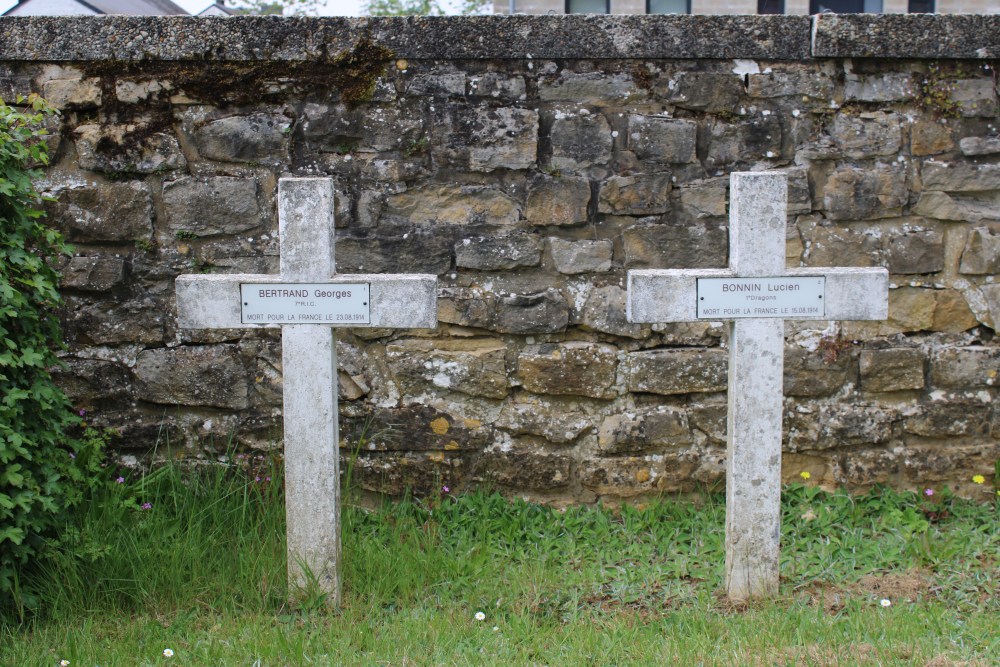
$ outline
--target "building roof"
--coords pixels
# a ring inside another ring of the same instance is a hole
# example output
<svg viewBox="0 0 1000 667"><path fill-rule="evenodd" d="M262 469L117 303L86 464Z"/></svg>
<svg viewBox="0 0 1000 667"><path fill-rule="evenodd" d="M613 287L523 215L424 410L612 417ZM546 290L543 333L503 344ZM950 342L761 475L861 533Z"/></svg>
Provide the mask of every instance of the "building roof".
<svg viewBox="0 0 1000 667"><path fill-rule="evenodd" d="M180 15L190 15L185 10L170 0L75 0L75 3L85 10L89 10L100 15L122 15L145 16ZM18 4L8 10L5 14L23 14L25 9L30 11L31 0L20 0Z"/></svg>

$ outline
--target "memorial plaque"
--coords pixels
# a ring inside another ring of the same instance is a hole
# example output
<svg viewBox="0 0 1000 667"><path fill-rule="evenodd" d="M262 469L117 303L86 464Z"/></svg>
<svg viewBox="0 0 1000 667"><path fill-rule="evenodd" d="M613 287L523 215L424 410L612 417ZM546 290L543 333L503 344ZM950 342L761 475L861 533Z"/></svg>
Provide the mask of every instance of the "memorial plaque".
<svg viewBox="0 0 1000 667"><path fill-rule="evenodd" d="M241 283L240 288L242 324L324 324L334 326L348 326L370 323L370 283Z"/></svg>
<svg viewBox="0 0 1000 667"><path fill-rule="evenodd" d="M737 278L697 278L697 319L761 318L818 317L824 316L825 277L784 277Z"/></svg>

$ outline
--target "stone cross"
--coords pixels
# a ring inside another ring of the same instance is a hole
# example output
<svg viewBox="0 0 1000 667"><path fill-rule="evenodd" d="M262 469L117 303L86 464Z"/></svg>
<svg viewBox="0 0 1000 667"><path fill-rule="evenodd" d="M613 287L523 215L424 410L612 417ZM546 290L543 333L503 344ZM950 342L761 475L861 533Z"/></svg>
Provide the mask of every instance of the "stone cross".
<svg viewBox="0 0 1000 667"><path fill-rule="evenodd" d="M784 319L843 320L884 320L888 314L888 272L881 268L785 268L787 177L779 173L747 172L730 175L729 269L635 270L628 273L627 319L635 323L653 323L728 320L729 346L726 499L726 589L731 598L739 600L776 595L778 588L783 382Z"/></svg>
<svg viewBox="0 0 1000 667"><path fill-rule="evenodd" d="M432 275L395 275L335 274L334 193L331 178L284 178L279 180L278 199L280 250L280 275L255 274L183 275L176 280L178 326L191 329L280 327L282 331L283 401L288 574L290 591L314 582L327 597L328 605L340 605L340 557L338 393L335 327L432 328L437 325L436 277Z"/></svg>

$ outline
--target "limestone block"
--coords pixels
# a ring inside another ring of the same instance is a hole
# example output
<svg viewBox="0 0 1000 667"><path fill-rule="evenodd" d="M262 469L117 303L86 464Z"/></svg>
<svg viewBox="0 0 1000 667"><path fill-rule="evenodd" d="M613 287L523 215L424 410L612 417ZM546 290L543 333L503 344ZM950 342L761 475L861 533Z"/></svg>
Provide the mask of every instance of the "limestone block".
<svg viewBox="0 0 1000 667"><path fill-rule="evenodd" d="M123 344L160 345L164 342L165 328L170 311L160 298L149 296L125 300L117 299L97 300L91 294L86 298L68 296L65 300L65 330L68 340L78 343L89 343L95 345Z"/></svg>
<svg viewBox="0 0 1000 667"><path fill-rule="evenodd" d="M475 142L470 148L469 166L471 170L486 172L501 168L515 170L532 168L537 163L539 115L533 110L515 109L499 109L486 112L489 123L484 123L487 129L478 131L474 136Z"/></svg>
<svg viewBox="0 0 1000 667"><path fill-rule="evenodd" d="M942 162L934 160L924 161L921 171L922 184L925 190L952 192L965 192L972 191L976 192L1000 189L1000 164L978 164L959 162Z"/></svg>
<svg viewBox="0 0 1000 667"><path fill-rule="evenodd" d="M760 98L791 97L808 97L827 100L832 98L834 90L834 83L828 74L821 72L805 70L779 71L749 74L747 90L749 96Z"/></svg>
<svg viewBox="0 0 1000 667"><path fill-rule="evenodd" d="M944 238L941 229L932 226L931 225L906 225L891 229L883 239L887 267L892 274L922 274L938 272L944 269Z"/></svg>
<svg viewBox="0 0 1000 667"><path fill-rule="evenodd" d="M924 120L917 120L910 127L911 143L911 153L915 156L923 156L934 155L950 151L954 148L953 134L951 128L938 121Z"/></svg>
<svg viewBox="0 0 1000 667"><path fill-rule="evenodd" d="M650 334L650 327L646 325L635 324L627 321L626 314L626 300L627 294L625 290L615 285L604 286L591 289L584 304L580 317L580 325L582 329L607 333L613 335L645 340Z"/></svg>
<svg viewBox="0 0 1000 667"><path fill-rule="evenodd" d="M601 455L616 455L642 453L653 447L678 447L692 444L693 438L685 415L682 411L663 406L659 406L610 415L604 418L598 431L598 445Z"/></svg>
<svg viewBox="0 0 1000 667"><path fill-rule="evenodd" d="M710 442L716 445L725 445L727 437L727 414L728 410L726 404L710 404L691 407L688 411L688 419L691 427L704 434Z"/></svg>
<svg viewBox="0 0 1000 667"><path fill-rule="evenodd" d="M995 331L1000 331L1000 284L994 284L990 285L983 285L980 289L982 295L985 299L990 322L984 322L984 324L989 324Z"/></svg>
<svg viewBox="0 0 1000 667"><path fill-rule="evenodd" d="M907 179L904 172L900 169L880 167L873 169L863 169L846 167L834 171L827 181L823 196L824 205L828 217L835 220L860 220L898 216L908 199Z"/></svg>
<svg viewBox="0 0 1000 667"><path fill-rule="evenodd" d="M138 384L137 396L141 400L153 403L176 405L203 406L233 409L244 409L249 406L247 374L235 345L188 346L148 349L138 355L134 371Z"/></svg>
<svg viewBox="0 0 1000 667"><path fill-rule="evenodd" d="M407 395L419 395L429 391L453 391L475 396L500 399L507 396L507 378L505 362L505 346L502 341L491 339L454 340L404 339L390 343L386 348L386 355L401 390Z"/></svg>
<svg viewBox="0 0 1000 667"><path fill-rule="evenodd" d="M965 118L980 117L994 117L998 115L998 104L994 81L988 77L979 79L960 79L950 82L951 91L950 98L956 103L959 113Z"/></svg>
<svg viewBox="0 0 1000 667"><path fill-rule="evenodd" d="M125 366L117 362L94 359L71 358L63 358L66 367L57 366L52 369L52 375L57 384L66 394L74 407L85 409L89 412L128 408L131 402L133 389L133 378Z"/></svg>
<svg viewBox="0 0 1000 667"><path fill-rule="evenodd" d="M834 359L830 359L820 350L810 350L795 346L789 346L785 348L783 378L783 392L785 396L804 397L812 398L830 396L837 393L849 379L852 365L852 355L848 354L839 355Z"/></svg>
<svg viewBox="0 0 1000 667"><path fill-rule="evenodd" d="M979 324L964 295L961 291L952 289L944 289L935 291L935 310L931 330L950 333L959 333L975 327Z"/></svg>
<svg viewBox="0 0 1000 667"><path fill-rule="evenodd" d="M590 185L586 178L568 176L558 177L540 175L531 180L528 187L526 210L526 217L532 224L540 226L557 225L569 225L588 221L588 207L591 195Z"/></svg>
<svg viewBox="0 0 1000 667"><path fill-rule="evenodd" d="M428 494L439 493L442 484L456 489L468 475L466 460L460 456L453 456L445 452L385 453L360 454L356 456L341 449L340 470L352 470L352 481L365 491L392 496L401 496L406 493Z"/></svg>
<svg viewBox="0 0 1000 667"><path fill-rule="evenodd" d="M163 184L163 200L166 213L166 228L172 232L186 232L200 236L240 233L260 227L266 221L257 199L258 185L255 179L220 176L184 177Z"/></svg>
<svg viewBox="0 0 1000 667"><path fill-rule="evenodd" d="M468 84L469 94L498 99L509 102L523 100L526 96L526 83L523 76L509 76L501 72L486 72L481 75L470 78Z"/></svg>
<svg viewBox="0 0 1000 667"><path fill-rule="evenodd" d="M549 492L567 487L572 480L572 458L568 455L549 452L525 445L521 445L506 451L498 449L488 449L478 458L472 472L473 479L491 484L510 488Z"/></svg>
<svg viewBox="0 0 1000 667"><path fill-rule="evenodd" d="M430 227L415 227L403 225L399 228L391 228L372 236L351 236L337 237L336 258L338 272L348 273L357 272L388 273L426 273L440 275L451 269L453 240L449 235Z"/></svg>
<svg viewBox="0 0 1000 667"><path fill-rule="evenodd" d="M564 274L573 274L606 272L611 269L613 254L613 243L609 240L590 240L570 241L550 236L547 240L550 256L558 272Z"/></svg>
<svg viewBox="0 0 1000 667"><path fill-rule="evenodd" d="M506 403L494 425L514 436L527 435L539 436L551 443L568 444L573 442L586 432L594 428L591 418L579 413L566 413L557 406L529 403Z"/></svg>
<svg viewBox="0 0 1000 667"><path fill-rule="evenodd" d="M341 153L357 149L367 151L414 150L424 133L423 111L418 100L390 105L369 104L353 107L343 104L332 105L307 103L303 109L302 130L306 145L314 151L324 153Z"/></svg>
<svg viewBox="0 0 1000 667"><path fill-rule="evenodd" d="M895 409L853 404L825 404L804 412L786 411L784 429L789 451L819 451L851 445L856 446L889 443L893 438L895 422L899 419Z"/></svg>
<svg viewBox="0 0 1000 667"><path fill-rule="evenodd" d="M562 343L527 347L519 356L516 377L525 390L538 394L573 395L607 399L613 398L616 394L614 387L618 362L616 349L609 345L580 342Z"/></svg>
<svg viewBox="0 0 1000 667"><path fill-rule="evenodd" d="M656 223L642 223L626 228L622 234L626 268L710 268L727 266L728 234L725 224L716 220L699 220L691 223L676 225Z"/></svg>
<svg viewBox="0 0 1000 667"><path fill-rule="evenodd" d="M501 297L497 302L495 330L501 333L525 334L532 333L552 333L565 330L569 317L569 306L562 294L556 289L551 288L542 292L527 294L520 294Z"/></svg>
<svg viewBox="0 0 1000 667"><path fill-rule="evenodd" d="M341 413L340 446L342 452L421 452L430 451L459 453L472 450L480 450L492 441L494 431L480 420L468 418L425 405L404 405L399 407L364 409L348 414Z"/></svg>
<svg viewBox="0 0 1000 667"><path fill-rule="evenodd" d="M67 231L70 239L76 241L88 240L125 242L151 239L153 231L153 205L149 186L143 181L126 181L126 182L102 184L96 187L71 187L59 193L59 203L54 206L54 216Z"/></svg>
<svg viewBox="0 0 1000 667"><path fill-rule="evenodd" d="M966 137L961 139L959 143L960 149L965 156L973 156L992 155L1000 153L1000 137L994 136L987 136L985 137Z"/></svg>
<svg viewBox="0 0 1000 667"><path fill-rule="evenodd" d="M688 450L667 452L653 456L608 457L584 463L580 474L583 487L599 496L630 497L653 492L666 492L689 491L695 486L692 477L699 468L698 455Z"/></svg>
<svg viewBox="0 0 1000 667"><path fill-rule="evenodd" d="M646 95L627 74L608 75L601 72L578 73L567 70L563 70L557 79L549 81L539 81L538 92L540 99L544 102L566 102L584 105L594 104L605 105L618 103Z"/></svg>
<svg viewBox="0 0 1000 667"><path fill-rule="evenodd" d="M115 84L115 95L118 101L128 104L137 104L153 97L159 97L161 93L167 93L174 89L172 82L161 80L118 80Z"/></svg>
<svg viewBox="0 0 1000 667"><path fill-rule="evenodd" d="M829 131L834 144L848 157L858 158L893 155L899 154L902 144L902 129L900 116L896 113L884 112L871 112L856 116L844 113L835 114L834 119Z"/></svg>
<svg viewBox="0 0 1000 667"><path fill-rule="evenodd" d="M697 219L726 216L727 206L728 178L716 178L689 182L679 188L680 200L682 209L690 216Z"/></svg>
<svg viewBox="0 0 1000 667"><path fill-rule="evenodd" d="M870 267L879 265L880 238L871 230L839 224L804 225L800 223L805 243L805 252L802 258L803 265L824 267L835 266L852 267Z"/></svg>
<svg viewBox="0 0 1000 667"><path fill-rule="evenodd" d="M99 172L148 174L181 169L188 165L176 138L171 134L154 131L148 127L132 125L81 125L75 130L78 164L82 169Z"/></svg>
<svg viewBox="0 0 1000 667"><path fill-rule="evenodd" d="M780 158L782 153L783 128L781 119L773 114L750 117L735 124L720 121L708 126L706 166L715 167L750 160Z"/></svg>
<svg viewBox="0 0 1000 667"><path fill-rule="evenodd" d="M491 329L496 326L498 299L496 295L478 288L445 288L440 291L438 299L438 318L440 322L475 328Z"/></svg>
<svg viewBox="0 0 1000 667"><path fill-rule="evenodd" d="M106 291L123 284L125 277L124 259L113 257L89 256L78 256L72 258L67 265L63 268L60 282L62 286L87 291Z"/></svg>
<svg viewBox="0 0 1000 667"><path fill-rule="evenodd" d="M878 75L861 76L849 74L845 80L844 101L869 102L893 102L913 99L916 90L913 83L912 76L906 72L891 72Z"/></svg>
<svg viewBox="0 0 1000 667"><path fill-rule="evenodd" d="M937 444L910 446L905 448L902 458L902 472L908 483L919 488L927 488L929 482L939 481L944 484L952 484L958 482L957 486L967 495L973 498L983 498L985 493L994 493L991 488L983 488L990 484L991 470L1000 456L1000 444L980 441L974 444L943 447ZM972 485L968 480L974 472L986 473L986 486Z"/></svg>
<svg viewBox="0 0 1000 667"><path fill-rule="evenodd" d="M924 354L920 349L896 348L895 349L863 350L860 356L860 377L862 390L870 392L885 392L920 389L924 388Z"/></svg>
<svg viewBox="0 0 1000 667"><path fill-rule="evenodd" d="M520 216L520 206L515 200L498 190L483 186L437 186L431 185L387 197L384 216L402 219L417 225L512 224L517 222Z"/></svg>
<svg viewBox="0 0 1000 667"><path fill-rule="evenodd" d="M541 257L541 240L533 234L518 233L498 236L479 236L462 238L455 246L456 267L481 270L500 270L528 266L539 266Z"/></svg>
<svg viewBox="0 0 1000 667"><path fill-rule="evenodd" d="M466 75L460 71L448 71L429 74L415 75L406 80L405 89L406 94L415 97L437 97L460 96L464 95L466 91Z"/></svg>
<svg viewBox="0 0 1000 667"><path fill-rule="evenodd" d="M905 418L903 425L905 432L923 437L988 436L990 431L991 415L990 405L981 403L963 402L923 402L913 414Z"/></svg>
<svg viewBox="0 0 1000 667"><path fill-rule="evenodd" d="M743 88L741 79L731 73L693 72L681 72L672 82L673 86L668 85L666 96L669 102L680 108L703 111L710 113L732 112L739 100Z"/></svg>
<svg viewBox="0 0 1000 667"><path fill-rule="evenodd" d="M728 352L720 349L662 349L630 353L626 357L626 387L629 392L645 392L667 395L725 391L727 387Z"/></svg>
<svg viewBox="0 0 1000 667"><path fill-rule="evenodd" d="M961 258L959 271L964 274L975 275L988 275L1000 273L1000 229L995 234L993 229L981 227L970 230Z"/></svg>
<svg viewBox="0 0 1000 667"><path fill-rule="evenodd" d="M902 454L897 453L892 449L882 448L849 450L845 455L843 465L843 481L853 488L866 488L876 484L888 485L897 480L902 468Z"/></svg>
<svg viewBox="0 0 1000 667"><path fill-rule="evenodd" d="M99 78L77 78L75 79L55 79L46 81L42 87L42 96L53 106L58 109L71 109L90 108L100 106L102 102L101 82Z"/></svg>
<svg viewBox="0 0 1000 667"><path fill-rule="evenodd" d="M196 131L195 140L200 155L207 159L228 162L246 163L251 162L272 165L282 165L287 163L291 137L291 120L282 114L274 113L256 113L244 116L232 116L208 122Z"/></svg>
<svg viewBox="0 0 1000 667"><path fill-rule="evenodd" d="M977 389L1000 386L1000 348L979 346L937 349L930 355L930 385L935 388L958 389Z"/></svg>
<svg viewBox="0 0 1000 667"><path fill-rule="evenodd" d="M950 194L945 192L925 191L920 196L913 210L914 214L936 219L971 222L976 223L986 220L995 220L997 216L997 211L1000 207L1000 192L975 192Z"/></svg>
<svg viewBox="0 0 1000 667"><path fill-rule="evenodd" d="M582 114L557 111L550 132L550 139L552 150L550 165L556 169L583 169L591 166L605 164L611 160L613 140L610 126L603 115L590 113Z"/></svg>
<svg viewBox="0 0 1000 667"><path fill-rule="evenodd" d="M782 151L783 125L779 116L771 114L753 117L738 124L741 156L737 160L769 159L781 157Z"/></svg>
<svg viewBox="0 0 1000 667"><path fill-rule="evenodd" d="M630 115L628 119L628 147L639 159L670 163L688 163L696 158L697 122L656 116Z"/></svg>
<svg viewBox="0 0 1000 667"><path fill-rule="evenodd" d="M657 173L653 174L639 174L628 176L614 176L601 183L598 207L599 213L621 215L649 215L667 212L669 204L669 193L671 189L671 177L669 173Z"/></svg>

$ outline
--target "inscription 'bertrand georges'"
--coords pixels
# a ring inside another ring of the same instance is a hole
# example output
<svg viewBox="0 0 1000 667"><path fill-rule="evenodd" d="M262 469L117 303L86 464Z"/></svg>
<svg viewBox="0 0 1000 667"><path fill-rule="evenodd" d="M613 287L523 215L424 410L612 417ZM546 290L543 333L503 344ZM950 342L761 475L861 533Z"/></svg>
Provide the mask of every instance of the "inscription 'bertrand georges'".
<svg viewBox="0 0 1000 667"><path fill-rule="evenodd" d="M259 289L258 294L259 298L307 298L309 295L309 289ZM332 298L336 299L347 298L351 298L352 294L351 290L325 290L317 289L313 291L313 296L317 298Z"/></svg>

